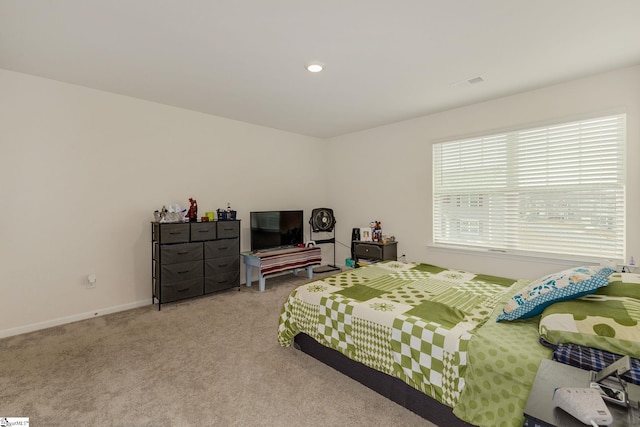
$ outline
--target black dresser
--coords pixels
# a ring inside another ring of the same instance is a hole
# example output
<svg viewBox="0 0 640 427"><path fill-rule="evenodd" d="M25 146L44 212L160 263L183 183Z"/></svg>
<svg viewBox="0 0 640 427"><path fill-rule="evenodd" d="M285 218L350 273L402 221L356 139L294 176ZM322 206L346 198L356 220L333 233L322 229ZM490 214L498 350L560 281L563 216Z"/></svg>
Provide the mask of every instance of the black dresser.
<svg viewBox="0 0 640 427"><path fill-rule="evenodd" d="M159 310L162 304L207 294L235 287L240 288L240 221L214 221L197 223L152 223L152 303L158 302Z"/></svg>

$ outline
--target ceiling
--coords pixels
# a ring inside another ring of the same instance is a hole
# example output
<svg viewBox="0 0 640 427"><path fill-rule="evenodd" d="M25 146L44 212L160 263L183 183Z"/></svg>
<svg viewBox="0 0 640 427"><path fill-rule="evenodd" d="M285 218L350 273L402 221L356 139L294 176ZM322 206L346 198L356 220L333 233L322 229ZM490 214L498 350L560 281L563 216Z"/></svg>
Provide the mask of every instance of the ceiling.
<svg viewBox="0 0 640 427"><path fill-rule="evenodd" d="M0 68L16 71L319 138L332 137L532 89L604 71L640 63L640 0L480 0L318 0L55 0L1 0L0 5ZM311 74L304 66L315 59L327 65L323 73ZM478 77L484 81L474 84L467 82Z"/></svg>

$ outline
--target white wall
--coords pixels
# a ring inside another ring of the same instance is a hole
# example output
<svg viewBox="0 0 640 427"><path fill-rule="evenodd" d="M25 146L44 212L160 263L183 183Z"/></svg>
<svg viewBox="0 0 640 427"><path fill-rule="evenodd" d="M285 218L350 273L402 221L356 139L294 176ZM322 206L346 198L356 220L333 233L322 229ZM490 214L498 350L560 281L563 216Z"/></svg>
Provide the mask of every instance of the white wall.
<svg viewBox="0 0 640 427"><path fill-rule="evenodd" d="M338 220L337 239L348 244L352 227L367 226L371 220L382 220L383 231L397 236L399 254L407 254L407 260L419 261L482 273L531 279L572 266L566 263L536 262L495 255L471 255L460 252L448 252L426 247L432 241L432 206L431 151L433 142L477 134L482 134L501 129L538 124L543 122L577 118L595 113L622 110L627 112L627 204L627 258L633 254L637 261L640 257L640 136L640 66L635 66L541 89L452 110L332 139L329 143L333 157L333 172L328 175L328 203L335 209ZM339 245L338 259L349 257L349 248Z"/></svg>
<svg viewBox="0 0 640 427"><path fill-rule="evenodd" d="M164 204L177 203L187 206L189 197L197 198L200 214L223 207L230 201L242 221L242 250L249 250L249 210L303 209L308 216L312 208L325 205L324 191L310 191L324 180L325 172L309 165L309 159L317 159L320 140L17 73L0 70L0 265L1 337L127 308L151 302L150 222L153 211ZM89 273L97 274L97 287L89 290L84 286Z"/></svg>
<svg viewBox="0 0 640 427"><path fill-rule="evenodd" d="M445 139L485 133L495 130L621 109L628 113L628 186L627 254L640 258L640 167L640 65L558 85L323 141L298 135L16 73L0 70L0 217L0 337L150 303L150 222L152 211L165 203L187 203L188 196L197 198L200 212L225 207L228 200L238 212L242 223L242 250L249 249L248 218L250 210L303 209L308 216L313 207L333 207L337 217L337 263L342 265L349 252L351 227L367 226L371 219L381 220L385 231L396 236L407 259L479 272L531 279L564 268L563 264L435 251L426 246L431 240L431 143ZM97 289L87 290L84 285L88 274L97 274ZM318 152L332 153L325 158L318 158Z"/></svg>

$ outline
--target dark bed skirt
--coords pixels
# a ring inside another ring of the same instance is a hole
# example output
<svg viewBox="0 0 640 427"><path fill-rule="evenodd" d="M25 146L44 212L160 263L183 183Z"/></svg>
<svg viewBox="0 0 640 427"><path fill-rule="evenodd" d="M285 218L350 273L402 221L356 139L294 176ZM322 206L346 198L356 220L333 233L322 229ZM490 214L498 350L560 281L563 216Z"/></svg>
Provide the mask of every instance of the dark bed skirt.
<svg viewBox="0 0 640 427"><path fill-rule="evenodd" d="M322 345L306 334L300 333L294 339L296 348L357 381L380 394L439 426L456 427L468 427L472 425L461 420L454 415L452 409L419 391L411 387L401 380L354 361L337 351Z"/></svg>

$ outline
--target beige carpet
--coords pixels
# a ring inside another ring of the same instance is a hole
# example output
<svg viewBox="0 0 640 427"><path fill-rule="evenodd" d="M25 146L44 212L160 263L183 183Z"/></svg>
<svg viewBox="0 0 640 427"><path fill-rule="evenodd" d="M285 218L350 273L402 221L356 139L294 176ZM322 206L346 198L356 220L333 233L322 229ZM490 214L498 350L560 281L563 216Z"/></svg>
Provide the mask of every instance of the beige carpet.
<svg viewBox="0 0 640 427"><path fill-rule="evenodd" d="M277 343L276 333L280 307L291 290L307 278L284 275L267 280L265 293L257 292L257 282L252 287L226 291L212 296L165 305L159 313L156 306L149 306L0 340L0 417L29 417L31 426L378 426L434 426L418 416L310 357L292 348L282 348Z"/></svg>

